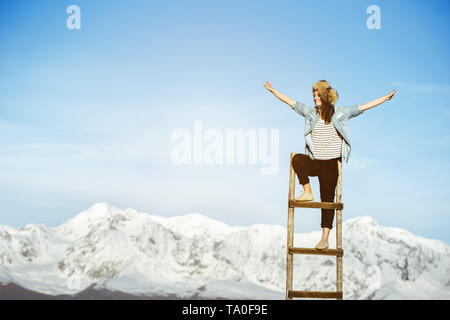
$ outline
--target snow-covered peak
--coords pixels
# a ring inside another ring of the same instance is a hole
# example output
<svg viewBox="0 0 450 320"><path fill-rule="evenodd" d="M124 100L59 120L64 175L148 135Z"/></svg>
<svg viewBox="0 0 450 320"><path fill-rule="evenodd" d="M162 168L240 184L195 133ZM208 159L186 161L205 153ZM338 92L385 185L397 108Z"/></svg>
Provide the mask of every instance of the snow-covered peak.
<svg viewBox="0 0 450 320"><path fill-rule="evenodd" d="M122 221L127 221L133 219L140 214L136 210L128 209L123 210L112 206L103 202L101 203L96 203L88 209L80 213L65 223L57 227L56 228L58 232L65 236L75 238L84 237L95 229L101 229L107 227L114 228L114 226Z"/></svg>
<svg viewBox="0 0 450 320"><path fill-rule="evenodd" d="M182 216L178 216L166 218L153 215L150 217L167 228L188 238L198 238L211 237L217 240L235 231L242 229L241 227L232 227L222 222L218 221L197 213L193 213Z"/></svg>
<svg viewBox="0 0 450 320"><path fill-rule="evenodd" d="M345 221L344 222L347 226L354 225L361 225L370 226L374 227L379 225L378 224L373 217L369 216L360 216L358 217L352 218Z"/></svg>
<svg viewBox="0 0 450 320"><path fill-rule="evenodd" d="M0 225L0 282L12 282L28 289L50 294L78 292L67 285L82 281L79 290L100 282L103 288L159 296L168 296L175 293L179 297L219 297L236 298L236 288L249 288L247 292L240 292L239 297L257 299L257 290L261 290L261 297L284 298L286 250L286 230L284 226L259 224L243 227L235 227L197 213L167 218L140 212L132 209L119 209L104 203L97 203L56 228L31 224L19 229ZM413 291L427 292L430 298L450 297L450 247L437 240L423 239L403 229L381 226L370 216L344 220L343 226L344 272L344 299L358 299L404 297L418 297ZM302 290L325 291L335 290L336 273L334 257L296 255L294 259L294 287ZM294 235L295 247L313 247L320 237L320 230L308 233ZM335 227L330 233L330 248L335 247ZM396 294L387 294L390 290Z"/></svg>
<svg viewBox="0 0 450 320"><path fill-rule="evenodd" d="M377 243L385 245L388 244L392 245L397 244L401 244L408 247L417 247L422 246L434 251L444 254L450 254L449 247L439 240L423 238L412 233L404 229L393 227L382 226L377 223L373 217L367 216L362 216L347 220L343 224L343 231L344 237L352 236L352 242L372 244Z"/></svg>

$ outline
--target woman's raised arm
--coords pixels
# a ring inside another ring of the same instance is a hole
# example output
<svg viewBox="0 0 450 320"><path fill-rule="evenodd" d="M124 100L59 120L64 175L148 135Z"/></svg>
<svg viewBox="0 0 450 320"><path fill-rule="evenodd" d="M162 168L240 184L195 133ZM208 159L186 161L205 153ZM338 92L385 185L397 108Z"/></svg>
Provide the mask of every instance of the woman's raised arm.
<svg viewBox="0 0 450 320"><path fill-rule="evenodd" d="M383 103L388 100L392 99L392 98L396 91L396 89L395 89L390 93L377 99L371 101L364 104L362 104L362 111L372 108L379 105L379 104Z"/></svg>
<svg viewBox="0 0 450 320"><path fill-rule="evenodd" d="M295 102L294 100L283 94L272 88L271 84L267 81L265 85L264 83L264 87L271 92L279 99L287 104L291 106L291 108L292 108Z"/></svg>

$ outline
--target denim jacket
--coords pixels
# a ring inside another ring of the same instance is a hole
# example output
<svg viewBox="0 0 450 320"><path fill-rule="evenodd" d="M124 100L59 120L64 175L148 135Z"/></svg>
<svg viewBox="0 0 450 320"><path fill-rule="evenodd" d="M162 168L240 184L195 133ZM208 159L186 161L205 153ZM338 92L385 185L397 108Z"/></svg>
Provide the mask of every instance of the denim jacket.
<svg viewBox="0 0 450 320"><path fill-rule="evenodd" d="M343 139L341 154L345 162L348 163L351 148L350 143L350 134L348 124L348 120L363 113L362 106L361 104L347 107L335 106L335 111L332 117L332 123L336 129L341 135ZM314 107L307 106L300 102L296 101L292 107L296 112L305 117L305 134L304 132L306 146L305 147L305 152L310 158L314 160L314 153L311 133L320 116Z"/></svg>

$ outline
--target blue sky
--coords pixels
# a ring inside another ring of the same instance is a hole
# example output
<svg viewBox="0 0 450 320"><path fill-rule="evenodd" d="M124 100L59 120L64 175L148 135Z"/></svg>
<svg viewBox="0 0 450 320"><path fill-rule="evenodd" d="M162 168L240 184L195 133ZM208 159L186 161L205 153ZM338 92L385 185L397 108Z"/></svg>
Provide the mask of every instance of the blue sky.
<svg viewBox="0 0 450 320"><path fill-rule="evenodd" d="M326 79L339 93L338 105L348 106L367 102L397 89L394 99L367 111L350 121L352 149L349 163L344 163L343 186L344 220L367 214L383 225L403 228L424 237L438 239L450 244L450 189L449 185L450 97L448 25L449 1L193 1L18 1L0 3L0 193L1 209L0 224L18 227L31 223L58 225L98 202L164 216L182 215L197 212L232 225L247 225L261 223L286 225L289 164L289 152L304 153L304 120L264 88L265 81L270 81L274 88L294 99L313 106L311 87L315 81ZM260 165L175 165L171 159L171 135L178 127L193 131L194 120L200 120L205 128L216 128L221 132L236 128L279 129L279 172L273 175L259 175ZM320 211L296 209L296 232L307 232L320 229ZM68 30L66 7L77 4L81 11L81 30ZM381 10L381 29L368 30L366 9L375 3ZM318 179L312 178L313 193L319 198Z"/></svg>

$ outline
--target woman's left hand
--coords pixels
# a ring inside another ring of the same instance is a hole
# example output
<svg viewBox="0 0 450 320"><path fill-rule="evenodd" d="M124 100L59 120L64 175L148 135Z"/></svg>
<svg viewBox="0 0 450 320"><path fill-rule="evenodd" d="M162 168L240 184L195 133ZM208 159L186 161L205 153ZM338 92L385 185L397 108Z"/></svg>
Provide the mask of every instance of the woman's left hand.
<svg viewBox="0 0 450 320"><path fill-rule="evenodd" d="M392 92L387 95L386 96L386 100L388 100L392 99L392 98L396 91L396 90L395 88Z"/></svg>

